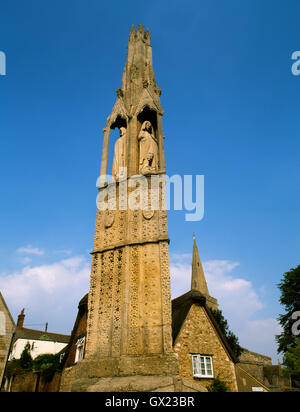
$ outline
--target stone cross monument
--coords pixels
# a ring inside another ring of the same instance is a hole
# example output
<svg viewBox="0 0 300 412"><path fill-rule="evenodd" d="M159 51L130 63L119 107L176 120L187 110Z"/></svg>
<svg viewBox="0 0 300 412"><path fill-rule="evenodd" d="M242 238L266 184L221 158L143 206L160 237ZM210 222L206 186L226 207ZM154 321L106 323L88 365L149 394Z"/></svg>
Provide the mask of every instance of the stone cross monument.
<svg viewBox="0 0 300 412"><path fill-rule="evenodd" d="M171 307L167 215L163 204L165 167L162 124L163 112L160 101L161 89L157 86L152 65L152 50L149 31L140 24L137 31L132 26L129 39L127 60L122 79L122 87L118 89L116 102L104 128L104 133L100 175L99 199L92 256L85 356L70 372L71 391L148 391L157 390L182 391L183 384L178 374L178 362L172 347L172 325ZM110 130L119 128L120 138L114 143L114 155L112 169L108 170ZM139 198L149 194L145 207L133 207L129 205L129 198L140 186ZM160 183L154 197L159 205L156 209L149 204L151 181L156 176ZM110 194L115 207L101 209Z"/></svg>

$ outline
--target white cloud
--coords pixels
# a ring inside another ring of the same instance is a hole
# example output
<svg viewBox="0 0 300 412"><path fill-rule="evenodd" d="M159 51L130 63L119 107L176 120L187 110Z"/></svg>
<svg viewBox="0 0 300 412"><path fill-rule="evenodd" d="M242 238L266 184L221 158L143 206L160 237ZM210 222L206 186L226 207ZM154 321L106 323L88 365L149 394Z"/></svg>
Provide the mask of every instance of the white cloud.
<svg viewBox="0 0 300 412"><path fill-rule="evenodd" d="M23 254L43 255L44 255L44 251L37 248L35 248L30 245L26 246L28 247L22 247L18 249L17 250L18 253Z"/></svg>
<svg viewBox="0 0 300 412"><path fill-rule="evenodd" d="M46 264L38 266L26 266L20 271L13 273L0 276L0 289L15 319L21 308L25 307L25 314L27 315L25 323L45 322L49 322L49 330L60 332L70 332L77 313L77 306L79 301L89 289L89 284L90 264L85 258L79 256L66 259L50 264Z"/></svg>
<svg viewBox="0 0 300 412"><path fill-rule="evenodd" d="M67 249L64 249L60 250L55 250L54 252L55 254L64 255L72 255L72 251Z"/></svg>
<svg viewBox="0 0 300 412"><path fill-rule="evenodd" d="M277 363L278 359L282 359L281 355L277 355L277 347L275 344L275 335L281 334L282 330L281 327L276 319L268 318L269 319L255 320L246 320L244 324L240 326L239 334L240 342L243 346L247 345L246 347L251 350L251 349L259 353L265 354L268 356L272 357L274 363Z"/></svg>
<svg viewBox="0 0 300 412"><path fill-rule="evenodd" d="M251 282L243 278L231 276L231 272L240 264L237 262L232 262L224 260L205 261L203 265L210 293L219 300L223 310L231 317L233 324L251 316L256 312L263 308L263 305L259 298L258 294L255 290Z"/></svg>

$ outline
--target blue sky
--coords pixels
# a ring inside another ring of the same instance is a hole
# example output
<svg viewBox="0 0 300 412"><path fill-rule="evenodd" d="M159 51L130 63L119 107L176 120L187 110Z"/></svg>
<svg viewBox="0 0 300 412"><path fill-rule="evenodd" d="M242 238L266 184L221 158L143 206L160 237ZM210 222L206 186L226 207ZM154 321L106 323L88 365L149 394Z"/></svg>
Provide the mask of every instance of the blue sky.
<svg viewBox="0 0 300 412"><path fill-rule="evenodd" d="M78 300L88 289L89 253L92 249L96 207L96 181L100 168L103 127L116 99L115 89L119 88L126 59L128 35L132 24L142 23L150 29L153 52L153 64L165 114L163 120L167 174L205 174L205 217L199 222L185 222L184 212L168 212L173 296L189 289L193 231L196 235L201 258L206 267L210 291L214 293L243 345L255 350L269 352L275 358L274 331L276 318L282 309L278 303L279 293L276 285L284 272L299 264L300 237L299 232L300 187L299 170L299 101L300 78L291 74L291 54L300 48L299 25L300 1L256 0L146 1L122 1L36 0L18 1L2 0L0 7L0 48L7 56L7 76L0 76L0 142L1 210L0 221L0 288L14 316L25 305L28 324L48 323L51 330L71 332ZM260 327L265 340L261 343L251 335ZM61 283L56 280L60 272L66 275ZM242 318L237 315L246 301ZM230 305L235 298L237 303L235 310ZM72 270L77 280L72 286ZM65 296L68 286L74 291Z"/></svg>

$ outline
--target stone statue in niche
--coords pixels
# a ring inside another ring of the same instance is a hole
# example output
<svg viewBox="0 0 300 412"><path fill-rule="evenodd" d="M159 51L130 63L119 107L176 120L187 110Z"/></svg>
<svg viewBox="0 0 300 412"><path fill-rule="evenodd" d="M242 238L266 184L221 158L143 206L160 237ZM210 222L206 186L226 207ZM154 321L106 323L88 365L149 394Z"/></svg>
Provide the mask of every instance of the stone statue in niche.
<svg viewBox="0 0 300 412"><path fill-rule="evenodd" d="M158 170L158 146L156 138L154 134L152 125L150 121L145 121L142 125L141 130L138 137L140 153L139 160L139 173L144 174L150 173L154 172Z"/></svg>
<svg viewBox="0 0 300 412"><path fill-rule="evenodd" d="M120 137L115 143L114 151L114 155L112 169L112 176L117 180L123 179L125 171L124 169L126 166L126 150L127 140L126 136L127 130L125 127L120 127L119 132L120 130Z"/></svg>

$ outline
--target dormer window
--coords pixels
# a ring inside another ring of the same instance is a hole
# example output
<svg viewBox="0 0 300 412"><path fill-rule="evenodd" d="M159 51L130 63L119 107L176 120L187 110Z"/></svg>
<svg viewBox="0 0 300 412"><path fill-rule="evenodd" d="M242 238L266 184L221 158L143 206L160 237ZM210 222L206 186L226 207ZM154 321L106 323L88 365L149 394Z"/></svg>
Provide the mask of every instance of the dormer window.
<svg viewBox="0 0 300 412"><path fill-rule="evenodd" d="M75 363L83 359L84 355L85 337L84 337L77 339L76 348Z"/></svg>

